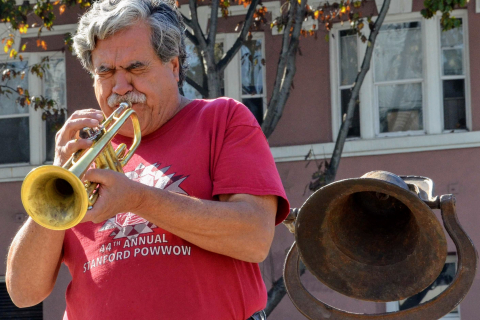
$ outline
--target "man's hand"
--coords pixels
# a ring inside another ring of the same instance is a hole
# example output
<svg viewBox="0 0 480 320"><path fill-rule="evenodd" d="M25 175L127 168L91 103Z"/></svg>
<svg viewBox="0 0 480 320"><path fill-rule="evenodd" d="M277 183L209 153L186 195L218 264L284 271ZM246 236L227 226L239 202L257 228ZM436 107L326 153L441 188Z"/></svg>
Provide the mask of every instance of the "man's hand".
<svg viewBox="0 0 480 320"><path fill-rule="evenodd" d="M135 212L142 200L142 192L140 183L130 180L122 173L106 169L89 169L83 178L93 183L99 183L99 196L92 209L88 210L82 222L92 221L94 223L99 223L108 219L119 213L128 212Z"/></svg>
<svg viewBox="0 0 480 320"><path fill-rule="evenodd" d="M54 165L61 166L77 151L81 149L86 149L90 147L93 142L87 139L79 139L78 132L85 127L97 127L101 122L103 118L103 113L99 110L89 109L75 111L69 118L57 133L55 139L55 154Z"/></svg>
<svg viewBox="0 0 480 320"><path fill-rule="evenodd" d="M144 185L138 182L128 179L124 174L104 169L90 169L83 178L93 183L99 183L99 197L91 210L88 210L82 222L91 221L95 223L99 223L113 217L118 213L131 212L172 233L206 250L225 255L241 260L251 262L259 262L265 259L273 239L277 206L277 196L258 196L242 194L219 195L219 201L203 200Z"/></svg>

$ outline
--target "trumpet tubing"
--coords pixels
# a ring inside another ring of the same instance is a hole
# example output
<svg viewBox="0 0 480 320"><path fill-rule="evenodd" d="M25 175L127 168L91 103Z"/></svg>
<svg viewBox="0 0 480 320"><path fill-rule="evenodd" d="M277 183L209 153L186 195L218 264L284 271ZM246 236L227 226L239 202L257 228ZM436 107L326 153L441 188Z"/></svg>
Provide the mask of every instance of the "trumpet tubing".
<svg viewBox="0 0 480 320"><path fill-rule="evenodd" d="M140 127L137 116L131 105L123 102L110 117L105 120L91 138L94 142L90 148L76 152L66 163L63 167L48 165L41 166L32 170L26 177L22 185L21 194L22 202L25 209L35 222L47 228L54 230L63 230L71 228L78 224L84 217L89 207L93 206L98 196L97 188L99 184L87 182L83 183L81 178L94 162L96 168L103 169L108 169L123 173L123 166L126 165L140 143L141 139ZM128 118L132 120L134 131L134 140L128 151L125 144L120 144L115 151L110 142Z"/></svg>

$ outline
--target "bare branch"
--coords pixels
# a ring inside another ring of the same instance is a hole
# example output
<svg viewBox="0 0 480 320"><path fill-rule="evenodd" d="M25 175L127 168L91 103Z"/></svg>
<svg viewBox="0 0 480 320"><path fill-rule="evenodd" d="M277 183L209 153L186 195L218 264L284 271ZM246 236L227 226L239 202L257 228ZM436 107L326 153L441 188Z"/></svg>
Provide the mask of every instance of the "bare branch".
<svg viewBox="0 0 480 320"><path fill-rule="evenodd" d="M186 36L195 46L199 46L199 42L197 38L188 30L185 31Z"/></svg>
<svg viewBox="0 0 480 320"><path fill-rule="evenodd" d="M276 78L272 95L267 108L267 112L264 121L262 125L262 129L267 138L271 135L282 115L285 105L290 93L290 90L296 70L296 54L298 49L299 39L306 8L306 0L302 0L299 7L296 1L292 1L287 26L284 31L282 47L282 52L279 60ZM290 35L291 28L293 23L293 29Z"/></svg>
<svg viewBox="0 0 480 320"><path fill-rule="evenodd" d="M208 47L212 50L212 54L213 54L214 46L216 39L216 34L218 23L218 14L219 4L220 0L213 0L211 4L211 10L210 21L209 32L207 40L207 44L208 43L214 44L213 45Z"/></svg>
<svg viewBox="0 0 480 320"><path fill-rule="evenodd" d="M187 27L191 28L192 29L193 29L192 24L193 23L191 19L187 18L184 14L181 14L183 21Z"/></svg>
<svg viewBox="0 0 480 320"><path fill-rule="evenodd" d="M191 27L194 33L194 34L198 41L198 45L200 46L202 50L206 50L207 48L207 42L202 31L200 26L198 23L197 4L197 0L189 0L189 6L191 14L191 19L192 25Z"/></svg>
<svg viewBox="0 0 480 320"><path fill-rule="evenodd" d="M186 77L186 82L196 90L204 97L208 97L208 91L202 86L201 86L195 82L195 81L188 77Z"/></svg>
<svg viewBox="0 0 480 320"><path fill-rule="evenodd" d="M389 8L391 0L385 0L381 10L369 37L365 56L360 71L357 75L352 91L350 100L348 105L346 119L342 122L337 139L328 170L327 169L325 180L327 184L334 181L338 169L346 138L347 138L348 130L353 118L355 106L359 95L360 89L367 73L370 68L370 64L374 49L375 42L378 34Z"/></svg>
<svg viewBox="0 0 480 320"><path fill-rule="evenodd" d="M230 62L241 47L253 22L253 16L255 12L257 6L260 0L252 0L252 3L250 5L245 17L245 21L239 34L235 42L231 48L227 52L223 58L219 61L217 65L217 69L220 73L223 72L226 67Z"/></svg>

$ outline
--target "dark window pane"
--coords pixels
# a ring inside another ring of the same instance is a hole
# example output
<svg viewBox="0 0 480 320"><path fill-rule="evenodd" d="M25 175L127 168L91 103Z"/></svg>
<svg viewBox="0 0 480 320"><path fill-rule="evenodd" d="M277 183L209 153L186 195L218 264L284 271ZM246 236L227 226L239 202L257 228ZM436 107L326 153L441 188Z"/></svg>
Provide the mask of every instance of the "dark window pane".
<svg viewBox="0 0 480 320"><path fill-rule="evenodd" d="M257 120L260 125L262 125L263 121L263 98L251 98L249 99L242 99L242 103L251 111Z"/></svg>
<svg viewBox="0 0 480 320"><path fill-rule="evenodd" d="M46 161L54 161L55 143L55 136L57 132L65 122L65 115L60 115L58 116L51 116L47 117L46 122Z"/></svg>
<svg viewBox="0 0 480 320"><path fill-rule="evenodd" d="M43 303L38 304L34 306L26 308L19 308L15 306L11 300L9 295L7 291L5 282L0 282L0 319L5 320L9 319L16 320L24 319L33 320L43 320Z"/></svg>
<svg viewBox="0 0 480 320"><path fill-rule="evenodd" d="M466 129L466 119L465 98L464 79L458 79L456 80L444 80L443 83L444 107L444 129L447 130L462 129Z"/></svg>
<svg viewBox="0 0 480 320"><path fill-rule="evenodd" d="M350 124L348 132L347 137L360 137L360 125L359 108L359 104L357 99L357 101L354 113L351 124ZM347 111L349 101L350 101L351 94L351 90L349 89L348 89L341 90L341 92L342 121L345 119Z"/></svg>
<svg viewBox="0 0 480 320"><path fill-rule="evenodd" d="M340 83L343 87L343 85L350 85L354 82L358 72L357 45L357 34L352 30L341 30L340 33Z"/></svg>
<svg viewBox="0 0 480 320"><path fill-rule="evenodd" d="M29 125L29 117L21 117L17 118L0 119L0 135L2 138L1 144L2 148L2 152L0 154L0 164L19 163L29 163L30 161Z"/></svg>

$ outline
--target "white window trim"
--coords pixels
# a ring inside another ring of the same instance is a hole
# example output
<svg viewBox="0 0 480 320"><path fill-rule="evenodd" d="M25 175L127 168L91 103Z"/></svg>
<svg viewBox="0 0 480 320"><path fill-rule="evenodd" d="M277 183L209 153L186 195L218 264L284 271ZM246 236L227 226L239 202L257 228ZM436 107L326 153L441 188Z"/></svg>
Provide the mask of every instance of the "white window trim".
<svg viewBox="0 0 480 320"><path fill-rule="evenodd" d="M425 75L424 81L425 105L425 134L415 136L411 133L401 133L388 137L378 137L371 119L375 119L373 75L372 66L367 74L360 93L361 109L360 115L361 139L347 139L342 156L346 157L439 150L474 147L480 146L480 132L465 132L447 133L442 130L443 124L442 108L427 108L433 105L442 106L440 73L441 61L440 54L440 35L439 16L426 20L421 17L419 12L405 14L386 17L386 23L397 22L409 20L422 20L423 30L423 47L435 47L436 53L433 58L424 59ZM338 63L339 41L336 40L339 30L348 29L335 23L330 34L330 71L332 111L331 116L333 141L336 141L341 122L338 83ZM329 155L333 152L334 143L324 143L320 144L271 148L277 162L302 160L312 147L316 154ZM466 78L465 87L467 122L467 127L472 128L470 89L468 34L468 27L464 27L465 73ZM462 18L464 26L468 26L468 10L456 10L452 13L457 17ZM358 56L359 66L363 60L366 45L360 41ZM425 37L428 28L428 34L437 34L438 37ZM436 122L428 121L437 118Z"/></svg>
<svg viewBox="0 0 480 320"><path fill-rule="evenodd" d="M342 157L351 157L381 155L418 152L442 150L448 150L468 148L476 148L480 147L480 131L472 132L444 133L433 135L395 137L369 140L364 139L348 140L345 142ZM307 154L311 149L318 157L322 157L330 158L333 152L335 146L334 142L325 143L277 147L272 147L271 151L276 162L304 161Z"/></svg>
<svg viewBox="0 0 480 320"><path fill-rule="evenodd" d="M480 0L476 0L476 13L480 13Z"/></svg>
<svg viewBox="0 0 480 320"><path fill-rule="evenodd" d="M38 166L46 163L46 123L42 119L43 109L34 110L34 108L30 106L25 106L28 108L29 116L29 129L30 151L30 163L22 163L4 164L0 165L0 182L22 181L27 174L33 169ZM35 96L43 95L43 81L38 77L30 73L28 76L28 88L30 95ZM27 52L22 54L24 60L28 60L29 65L40 63L42 58L56 54L56 52L37 52L35 53ZM6 55L0 55L0 61L7 61ZM60 54L64 55L62 52L57 52Z"/></svg>
<svg viewBox="0 0 480 320"><path fill-rule="evenodd" d="M394 301L392 302L386 302L386 312L394 312L399 311L399 305L398 301ZM448 314L439 319L440 320L459 320L461 319L461 315L460 306L457 306L458 310L458 314ZM446 262L444 263L450 263L455 262L455 264L456 268L458 266L457 257L456 255L447 255Z"/></svg>

